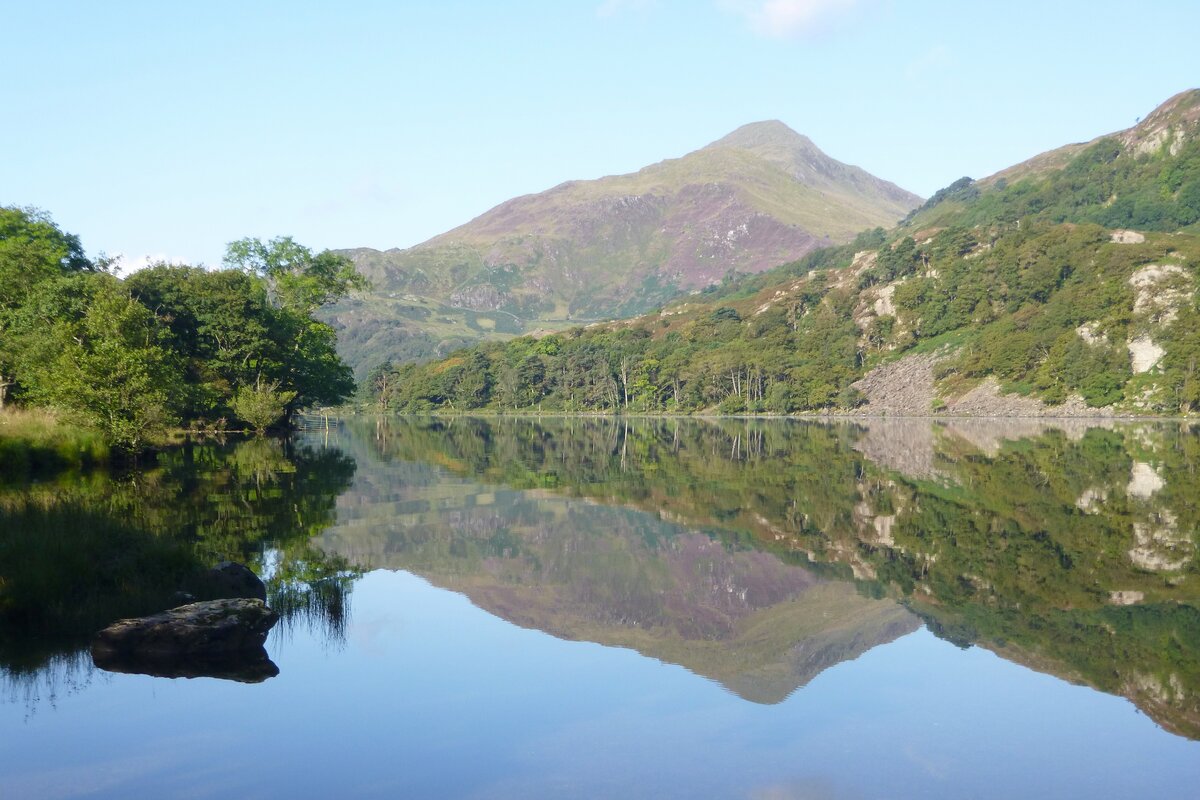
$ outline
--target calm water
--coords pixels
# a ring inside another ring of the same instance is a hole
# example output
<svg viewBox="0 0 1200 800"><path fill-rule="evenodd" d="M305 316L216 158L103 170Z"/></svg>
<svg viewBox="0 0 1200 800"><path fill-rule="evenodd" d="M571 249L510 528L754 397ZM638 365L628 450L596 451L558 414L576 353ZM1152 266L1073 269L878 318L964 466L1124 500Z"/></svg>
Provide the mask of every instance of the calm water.
<svg viewBox="0 0 1200 800"><path fill-rule="evenodd" d="M196 446L129 473L74 475L0 489L0 785L2 798L141 797L639 797L826 798L1193 797L1200 779L1200 433L1179 425L885 421L850 423L563 420L399 420L360 420L289 440ZM89 634L113 618L161 608L186 571L225 558L244 561L268 578L271 604L285 614L266 647L280 674L256 683L214 678L175 679L98 670L85 651Z"/></svg>

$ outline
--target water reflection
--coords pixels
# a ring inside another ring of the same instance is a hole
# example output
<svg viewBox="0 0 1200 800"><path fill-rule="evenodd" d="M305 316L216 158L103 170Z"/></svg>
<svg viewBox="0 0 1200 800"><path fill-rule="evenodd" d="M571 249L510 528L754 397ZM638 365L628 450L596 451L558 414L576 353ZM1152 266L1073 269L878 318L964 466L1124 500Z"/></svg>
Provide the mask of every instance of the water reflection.
<svg viewBox="0 0 1200 800"><path fill-rule="evenodd" d="M158 611L193 571L225 559L250 563L265 579L284 631L310 633L335 645L347 636L350 588L362 571L382 567L409 571L466 596L496 617L559 637L623 647L687 668L756 703L778 703L823 671L925 626L960 647L979 646L1036 670L1128 698L1169 731L1200 739L1200 590L1196 532L1200 519L1200 435L1186 425L982 420L821 422L573 419L359 419L318 437L188 446L162 455L148 468L117 475L98 472L0 489L0 674L12 699L52 698L85 688L93 673L79 655L94 631L116 618ZM270 659L252 666L201 665L203 674L243 680L270 677ZM183 676L195 665L107 665L115 669Z"/></svg>
<svg viewBox="0 0 1200 800"><path fill-rule="evenodd" d="M400 567L468 595L478 605L510 621L565 637L627 646L715 678L745 697L772 703L828 666L912 630L919 616L936 634L962 646L978 645L1032 668L1128 697L1169 731L1200 738L1200 621L1195 534L1200 517L1200 440L1187 426L1144 424L1096 427L1074 421L1002 423L873 421L864 424L737 421L530 419L398 420L355 423L348 439L363 465L353 491L340 500L341 524L319 538L323 548L361 567Z"/></svg>
<svg viewBox="0 0 1200 800"><path fill-rule="evenodd" d="M754 548L732 548L707 534L634 510L565 498L543 490L519 491L448 478L443 471L418 462L394 462L365 468L341 504L340 524L317 539L322 547L364 568L403 569L469 597L476 605L512 623L564 638L633 648L646 655L679 664L718 681L747 700L777 703L824 669L918 628L917 618L893 602L865 597L852 584L828 579Z"/></svg>
<svg viewBox="0 0 1200 800"><path fill-rule="evenodd" d="M233 444L193 444L159 455L149 467L115 475L104 471L62 475L52 481L0 487L0 668L14 695L51 696L88 680L78 657L95 631L119 618L144 615L177 605L173 596L196 573L223 559L247 563L266 578L269 604L283 615L285 625L314 625L333 638L345 634L346 596L357 572L335 557L311 547L311 537L334 521L336 496L350 486L356 463L337 449L260 438ZM236 663L101 663L107 669L186 677L203 675L241 680L264 680L278 669L263 655Z"/></svg>
<svg viewBox="0 0 1200 800"><path fill-rule="evenodd" d="M93 653L93 664L107 672L145 675L164 678L194 678L205 677L247 683L260 683L279 674L279 668L269 657L264 646L248 651L239 651L197 655L193 653L171 656L156 655L146 656L117 651L101 651Z"/></svg>

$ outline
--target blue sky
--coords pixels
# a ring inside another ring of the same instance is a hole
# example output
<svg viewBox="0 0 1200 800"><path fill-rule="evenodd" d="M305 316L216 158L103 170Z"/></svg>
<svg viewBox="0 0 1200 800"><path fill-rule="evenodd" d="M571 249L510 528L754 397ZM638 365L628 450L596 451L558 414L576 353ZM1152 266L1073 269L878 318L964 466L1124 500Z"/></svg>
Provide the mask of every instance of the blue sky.
<svg viewBox="0 0 1200 800"><path fill-rule="evenodd" d="M777 118L810 137L828 153L925 196L962 175L980 177L1052 147L1128 127L1171 94L1200 85L1200 4L1193 0L1146 2L871 0L609 0L526 2L110 2L6 2L3 17L0 204L44 207L64 229L80 234L88 251L216 264L230 239L288 234L313 247L408 247L471 218L511 196L542 190L565 180L625 172L696 149L749 121Z"/></svg>

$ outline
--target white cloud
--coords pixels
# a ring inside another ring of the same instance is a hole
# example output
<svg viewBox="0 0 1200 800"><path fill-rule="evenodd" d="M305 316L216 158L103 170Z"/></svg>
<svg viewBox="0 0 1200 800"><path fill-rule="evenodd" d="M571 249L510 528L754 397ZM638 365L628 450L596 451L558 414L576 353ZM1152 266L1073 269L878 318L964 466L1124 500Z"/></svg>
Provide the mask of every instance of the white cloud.
<svg viewBox="0 0 1200 800"><path fill-rule="evenodd" d="M175 258L162 253L146 254L133 257L129 257L124 254L119 253L110 257L109 269L117 276L124 278L142 269L160 264L181 265L190 263L185 259Z"/></svg>
<svg viewBox="0 0 1200 800"><path fill-rule="evenodd" d="M719 0L719 5L744 17L753 31L763 36L773 38L797 38L811 35L819 32L860 5L860 0Z"/></svg>

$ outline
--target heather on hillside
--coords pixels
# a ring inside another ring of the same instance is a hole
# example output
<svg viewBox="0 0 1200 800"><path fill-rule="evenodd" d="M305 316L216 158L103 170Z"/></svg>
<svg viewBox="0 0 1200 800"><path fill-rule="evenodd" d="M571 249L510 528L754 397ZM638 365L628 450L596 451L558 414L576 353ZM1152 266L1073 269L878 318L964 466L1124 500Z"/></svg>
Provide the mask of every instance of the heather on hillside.
<svg viewBox="0 0 1200 800"><path fill-rule="evenodd" d="M788 413L855 409L864 399L855 384L877 366L917 352L937 355L938 394L923 413L990 380L1003 391L1033 397L1053 407L1071 399L1088 407L1139 413L1192 413L1200 404L1200 310L1197 287L1200 240L1193 227L1200 218L1200 91L1175 97L1134 129L1058 155L1051 166L1014 168L1012 178L955 181L893 230L870 229L847 245L822 250L760 275L731 280L636 319L474 347L422 366L386 364L371 375L371 389L382 407L402 411L528 410L588 412L653 412Z"/></svg>

